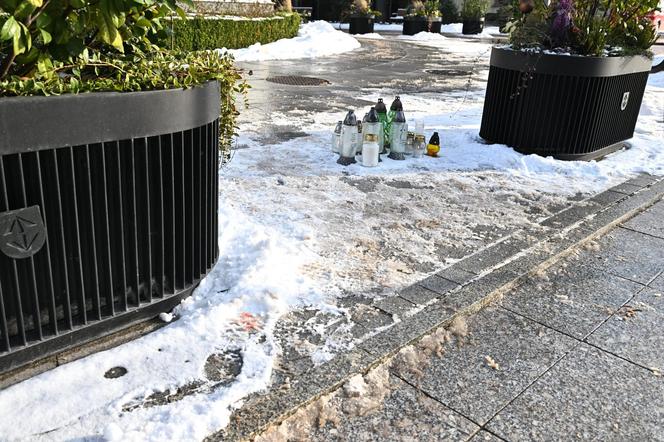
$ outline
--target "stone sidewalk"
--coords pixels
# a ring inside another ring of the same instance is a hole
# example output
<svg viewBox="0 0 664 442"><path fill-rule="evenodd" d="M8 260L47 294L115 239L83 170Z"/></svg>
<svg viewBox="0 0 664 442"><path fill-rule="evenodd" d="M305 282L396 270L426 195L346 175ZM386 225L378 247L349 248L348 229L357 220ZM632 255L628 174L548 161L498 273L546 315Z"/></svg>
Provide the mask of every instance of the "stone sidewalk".
<svg viewBox="0 0 664 442"><path fill-rule="evenodd" d="M664 265L664 181L656 177L641 176L567 209L542 222L549 230L537 232L537 238L514 234L386 300L378 301L378 308L401 318L397 323L322 366L301 373L285 387L249 399L224 431L211 436L210 440L444 440L568 440L664 440L664 380L660 377L664 364L664 339L659 331L663 317Z"/></svg>

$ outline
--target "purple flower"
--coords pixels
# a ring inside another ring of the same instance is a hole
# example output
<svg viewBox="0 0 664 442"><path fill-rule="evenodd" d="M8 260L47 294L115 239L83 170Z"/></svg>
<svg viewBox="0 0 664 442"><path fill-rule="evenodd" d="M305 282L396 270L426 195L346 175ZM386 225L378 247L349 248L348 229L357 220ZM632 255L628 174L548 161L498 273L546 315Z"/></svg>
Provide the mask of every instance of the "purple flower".
<svg viewBox="0 0 664 442"><path fill-rule="evenodd" d="M551 36L553 44L557 47L565 45L568 40L568 35L571 27L572 21L571 15L573 11L573 0L559 0L554 9L554 16L551 28Z"/></svg>

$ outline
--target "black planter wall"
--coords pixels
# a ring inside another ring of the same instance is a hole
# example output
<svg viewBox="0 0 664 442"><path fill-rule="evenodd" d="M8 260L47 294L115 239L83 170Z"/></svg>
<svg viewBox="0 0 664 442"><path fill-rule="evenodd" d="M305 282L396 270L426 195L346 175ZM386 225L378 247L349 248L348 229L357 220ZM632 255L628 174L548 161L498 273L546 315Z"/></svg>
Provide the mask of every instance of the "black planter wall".
<svg viewBox="0 0 664 442"><path fill-rule="evenodd" d="M491 143L505 144L522 153L535 154L569 160L588 160L601 157L623 147L625 141L633 136L652 61L643 56L625 57L585 57L530 53L493 47L490 71L485 100L480 136Z"/></svg>
<svg viewBox="0 0 664 442"><path fill-rule="evenodd" d="M374 17L356 16L358 17L352 16L349 19L349 34L366 34L374 32Z"/></svg>
<svg viewBox="0 0 664 442"><path fill-rule="evenodd" d="M192 291L217 260L218 146L219 87L216 82L192 89L127 93L95 93L54 97L4 98L0 100L0 230L0 373L169 310Z"/></svg>
<svg viewBox="0 0 664 442"><path fill-rule="evenodd" d="M478 34L482 33L484 26L484 19L480 20L464 19L463 21L462 34L465 35L471 35Z"/></svg>
<svg viewBox="0 0 664 442"><path fill-rule="evenodd" d="M412 18L408 19L405 19L403 23L403 35L413 35L417 34L421 32L427 32L440 33L441 29L442 21L439 20L429 21L425 18Z"/></svg>

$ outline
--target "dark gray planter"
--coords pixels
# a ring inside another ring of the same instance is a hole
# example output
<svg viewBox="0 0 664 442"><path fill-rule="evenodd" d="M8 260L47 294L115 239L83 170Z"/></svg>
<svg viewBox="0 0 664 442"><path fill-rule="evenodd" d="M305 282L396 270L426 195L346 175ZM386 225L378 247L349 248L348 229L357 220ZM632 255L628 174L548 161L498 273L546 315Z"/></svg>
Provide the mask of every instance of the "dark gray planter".
<svg viewBox="0 0 664 442"><path fill-rule="evenodd" d="M633 136L652 61L645 56L617 57L589 57L543 54L493 48L480 134L487 142L505 144L522 153L549 156L566 160L589 160L599 158L625 146L624 141Z"/></svg>
<svg viewBox="0 0 664 442"><path fill-rule="evenodd" d="M462 34L467 35L471 35L478 34L482 33L484 26L484 18L480 19L463 19Z"/></svg>
<svg viewBox="0 0 664 442"><path fill-rule="evenodd" d="M349 34L366 34L374 32L374 24L375 16L351 16L349 19Z"/></svg>
<svg viewBox="0 0 664 442"><path fill-rule="evenodd" d="M442 21L439 19L429 21L426 17L405 17L403 24L403 35L413 35L417 34L421 32L427 32L440 33L441 29Z"/></svg>
<svg viewBox="0 0 664 442"><path fill-rule="evenodd" d="M190 89L124 93L95 93L49 97L0 98L0 222L0 361L0 373L168 311L193 290L217 260L218 148L220 92L217 82Z"/></svg>

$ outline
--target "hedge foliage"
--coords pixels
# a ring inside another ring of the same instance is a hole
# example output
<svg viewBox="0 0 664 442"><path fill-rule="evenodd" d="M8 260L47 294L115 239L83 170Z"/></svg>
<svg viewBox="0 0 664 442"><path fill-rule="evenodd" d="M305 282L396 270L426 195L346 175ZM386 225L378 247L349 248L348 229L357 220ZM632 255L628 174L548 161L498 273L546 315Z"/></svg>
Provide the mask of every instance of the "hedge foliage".
<svg viewBox="0 0 664 442"><path fill-rule="evenodd" d="M173 33L171 42L174 49L185 51L205 50L221 48L234 49L247 47L258 42L265 44L284 38L291 38L297 35L301 20L299 14L285 14L261 20L232 20L215 17L196 16L185 19L174 19L172 25Z"/></svg>

